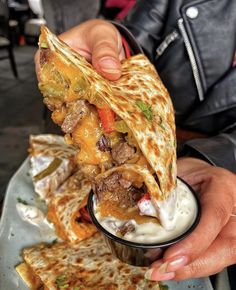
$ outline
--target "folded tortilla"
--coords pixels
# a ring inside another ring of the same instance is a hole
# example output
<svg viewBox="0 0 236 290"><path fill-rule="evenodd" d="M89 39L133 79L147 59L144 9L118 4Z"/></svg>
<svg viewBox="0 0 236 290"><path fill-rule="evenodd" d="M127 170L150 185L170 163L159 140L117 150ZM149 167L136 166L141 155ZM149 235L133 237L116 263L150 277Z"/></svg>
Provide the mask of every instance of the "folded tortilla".
<svg viewBox="0 0 236 290"><path fill-rule="evenodd" d="M100 168L101 174L115 166L130 165L130 174L135 171L131 166L139 166L146 169L149 176L145 180L152 179L153 174L156 181L150 192L158 210L169 197L175 195L176 179L176 144L174 114L172 103L168 93L160 79L154 67L144 55L136 55L122 61L122 75L118 81L109 81L99 75L85 59L50 32L47 28L43 27L39 42L40 48L40 80L39 87L44 97L44 102L52 112L52 119L61 126L62 130L66 133L65 138L68 142L78 147L77 161L81 166L90 164ZM161 219L161 213L156 214Z"/></svg>
<svg viewBox="0 0 236 290"><path fill-rule="evenodd" d="M65 243L57 243L53 245L37 245L23 250L23 258L31 271L42 283L46 289L55 290L59 289L78 290L103 290L107 289L118 290L125 290L146 289L150 290L159 289L158 283L149 281L144 278L144 274L147 268L135 267L123 263L118 260L113 258L100 234L96 234L95 236L79 243L73 246L69 246ZM24 273L24 277L28 277Z"/></svg>
<svg viewBox="0 0 236 290"><path fill-rule="evenodd" d="M57 235L62 239L70 243L76 243L84 239L91 237L97 230L90 220L85 216L89 217L86 210L88 195L91 190L91 182L87 180L81 170L79 170L67 180L65 182L57 191L55 195L51 200L48 206L48 212L47 216L48 220L54 224Z"/></svg>
<svg viewBox="0 0 236 290"><path fill-rule="evenodd" d="M38 193L40 197L48 203L59 187L71 174L76 167L75 158L76 151L74 146L66 144L62 136L47 134L42 134L40 135L31 135L29 142L30 146L29 151L30 155L31 171L33 182L36 193Z"/></svg>

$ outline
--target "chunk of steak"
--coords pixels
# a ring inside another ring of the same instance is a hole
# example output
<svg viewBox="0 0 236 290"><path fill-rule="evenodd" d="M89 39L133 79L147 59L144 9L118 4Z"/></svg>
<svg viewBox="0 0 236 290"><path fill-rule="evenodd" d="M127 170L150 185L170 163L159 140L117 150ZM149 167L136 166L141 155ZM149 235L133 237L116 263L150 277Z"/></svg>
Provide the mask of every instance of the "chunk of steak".
<svg viewBox="0 0 236 290"><path fill-rule="evenodd" d="M127 142L122 142L118 144L113 148L112 149L112 157L115 162L119 165L124 163L128 160L132 158L135 152L135 148L130 146Z"/></svg>
<svg viewBox="0 0 236 290"><path fill-rule="evenodd" d="M129 190L131 195L132 200L135 204L142 198L145 193L145 189L144 191L145 186L141 187L142 188L137 188L133 186L131 186Z"/></svg>
<svg viewBox="0 0 236 290"><path fill-rule="evenodd" d="M114 172L105 178L101 179L100 179L95 183L94 190L96 194L99 201L109 200L115 202L121 207L127 208L135 206L137 202L141 198L144 193L142 188L140 189L133 187L131 182L123 178L121 172Z"/></svg>
<svg viewBox="0 0 236 290"><path fill-rule="evenodd" d="M48 48L41 48L40 51L40 58L39 56L40 62L40 66L44 65L47 61L48 63L50 53L50 49Z"/></svg>
<svg viewBox="0 0 236 290"><path fill-rule="evenodd" d="M102 135L96 144L96 145L100 151L104 152L112 150L111 149L111 144L110 140L107 136L103 135Z"/></svg>
<svg viewBox="0 0 236 290"><path fill-rule="evenodd" d="M118 228L116 232L117 234L118 235L123 236L128 233L134 232L135 231L135 227L133 223L129 222L124 223L121 227Z"/></svg>
<svg viewBox="0 0 236 290"><path fill-rule="evenodd" d="M77 100L69 109L63 122L61 127L64 133L72 133L74 129L80 120L86 115L88 111L88 107L85 101L83 100Z"/></svg>
<svg viewBox="0 0 236 290"><path fill-rule="evenodd" d="M120 187L120 185L119 180L120 180L122 176L120 172L114 172L105 178L99 180L96 184L96 190L98 194L98 198L100 199L100 193L102 194L103 192L108 191L112 191ZM103 199L103 195L101 195L101 199Z"/></svg>

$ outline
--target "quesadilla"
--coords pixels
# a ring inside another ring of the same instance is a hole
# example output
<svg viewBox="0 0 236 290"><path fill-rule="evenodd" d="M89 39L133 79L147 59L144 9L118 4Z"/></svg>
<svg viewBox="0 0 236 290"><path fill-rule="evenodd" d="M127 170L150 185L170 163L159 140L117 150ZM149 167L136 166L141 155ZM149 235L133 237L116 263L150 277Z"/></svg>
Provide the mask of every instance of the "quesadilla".
<svg viewBox="0 0 236 290"><path fill-rule="evenodd" d="M137 289L158 290L159 286L157 282L152 282L144 279L144 274L147 268L135 267L123 263L118 260L113 258L100 234L96 234L93 238L88 239L70 247L65 243L57 243L53 245L37 245L23 250L23 256L25 263L29 268L34 278L41 281L41 285L44 289L57 290L59 289L72 290L133 290ZM22 273L18 267L18 272L26 281L30 285L25 272ZM29 288L35 290L40 288ZM20 268L27 268L25 266Z"/></svg>
<svg viewBox="0 0 236 290"><path fill-rule="evenodd" d="M122 74L120 79L116 81L109 81L99 75L85 59L62 42L45 27L43 27L39 42L40 50L40 70L39 74L40 80L39 87L44 97L44 102L51 111L53 121L59 125L66 134L65 141L78 147L77 164L97 166L101 174L112 168L127 165L126 176L122 176L122 181L118 186L128 194L134 190L141 199L146 193L146 181L155 179L155 186L152 185L148 187L150 198L154 203L156 210L155 216L159 218L164 226L168 225L162 220L165 215L160 210L166 211L164 202L171 196L175 195L176 179L176 147L174 113L171 100L154 67L144 55L136 55L122 61ZM147 170L143 181L142 173L143 169ZM110 195L112 199L112 189Z"/></svg>
<svg viewBox="0 0 236 290"><path fill-rule="evenodd" d="M47 216L48 220L54 224L57 235L62 239L70 243L76 243L93 235L97 231L95 226L92 223L86 208L87 204L88 195L91 189L91 183L86 179L81 170L79 170L67 180L65 182L57 191L55 195L51 200L48 206L48 211Z"/></svg>
<svg viewBox="0 0 236 290"><path fill-rule="evenodd" d="M44 200L48 203L50 199L54 194L59 187L72 173L76 166L76 164L74 161L76 151L74 146L66 144L62 136L47 134L43 134L39 135L31 135L29 140L30 146L29 151L30 155L31 171L35 192L39 194L40 198Z"/></svg>

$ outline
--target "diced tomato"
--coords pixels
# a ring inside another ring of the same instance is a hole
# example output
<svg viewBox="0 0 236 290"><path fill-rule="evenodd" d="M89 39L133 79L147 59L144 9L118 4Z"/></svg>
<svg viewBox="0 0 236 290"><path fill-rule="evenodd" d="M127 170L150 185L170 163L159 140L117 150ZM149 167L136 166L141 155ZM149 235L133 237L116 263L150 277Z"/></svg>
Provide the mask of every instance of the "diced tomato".
<svg viewBox="0 0 236 290"><path fill-rule="evenodd" d="M147 194L146 192L140 200L139 200L137 204L139 205L141 203L146 200L150 200L151 198L150 199L150 195L147 191Z"/></svg>
<svg viewBox="0 0 236 290"><path fill-rule="evenodd" d="M81 219L87 221L87 222L91 222L92 224L92 221L87 209L85 207L83 208L79 210L81 211L79 211L81 215Z"/></svg>
<svg viewBox="0 0 236 290"><path fill-rule="evenodd" d="M101 109L97 108L99 116L101 120L102 126L105 132L109 134L110 133L114 130L115 114L109 107Z"/></svg>

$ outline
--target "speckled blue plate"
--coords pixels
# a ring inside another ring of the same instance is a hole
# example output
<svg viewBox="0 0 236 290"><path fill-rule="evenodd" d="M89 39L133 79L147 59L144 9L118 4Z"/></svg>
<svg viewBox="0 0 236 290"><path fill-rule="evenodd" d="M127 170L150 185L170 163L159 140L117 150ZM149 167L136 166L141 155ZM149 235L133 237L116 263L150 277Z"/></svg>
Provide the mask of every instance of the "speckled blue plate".
<svg viewBox="0 0 236 290"><path fill-rule="evenodd" d="M0 290L14 290L18 289L25 290L29 290L15 270L15 266L22 261L21 254L21 250L25 247L33 245L43 241L48 242L52 241L55 237L42 235L38 229L38 228L23 221L19 216L16 210L16 205L18 196L29 203L29 204L34 205L38 203L38 198L34 191L30 175L29 174L29 159L26 159L25 161L12 178L8 186L5 198L1 221L0 222ZM172 281L164 284L169 286L169 290L188 290L192 289L203 290L213 290L213 289L208 278L202 278L200 279L196 279L179 282Z"/></svg>

